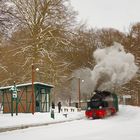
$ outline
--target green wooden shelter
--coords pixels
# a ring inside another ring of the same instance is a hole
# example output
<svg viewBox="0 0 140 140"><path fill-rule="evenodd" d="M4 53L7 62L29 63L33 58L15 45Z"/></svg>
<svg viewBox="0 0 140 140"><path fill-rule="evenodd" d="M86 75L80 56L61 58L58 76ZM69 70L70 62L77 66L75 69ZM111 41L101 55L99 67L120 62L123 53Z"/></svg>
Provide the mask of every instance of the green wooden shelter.
<svg viewBox="0 0 140 140"><path fill-rule="evenodd" d="M3 108L3 113L10 113L11 111L16 112L16 111L24 113L28 113L32 112L32 107L34 107L34 112L49 112L50 110L50 98L51 90L53 87L53 85L51 85L39 82L34 82L33 84L31 83L20 84L16 85L16 87L17 91L13 93L13 92L10 91L14 89L13 84L12 86L0 87L0 100L1 108ZM34 87L34 92L32 92L32 86ZM32 94L32 93L34 94L34 100ZM35 106L32 106L33 105Z"/></svg>

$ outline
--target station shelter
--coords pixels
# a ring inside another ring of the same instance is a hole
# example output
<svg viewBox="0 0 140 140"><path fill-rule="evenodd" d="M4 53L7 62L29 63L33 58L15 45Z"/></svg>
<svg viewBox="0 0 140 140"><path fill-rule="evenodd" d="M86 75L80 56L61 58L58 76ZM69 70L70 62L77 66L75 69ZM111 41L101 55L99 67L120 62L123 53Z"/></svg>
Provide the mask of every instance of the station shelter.
<svg viewBox="0 0 140 140"><path fill-rule="evenodd" d="M10 113L12 109L13 113L14 112L18 110L18 112L23 113L28 113L32 112L32 105L34 101L34 112L49 112L50 110L50 98L51 90L53 87L53 85L51 85L39 82L35 82L32 84L33 83L28 83L16 85L17 91L17 95L15 96L11 91L12 87L13 89L13 84L12 86L0 87L0 100L1 108L3 109L3 113ZM33 97L32 94L32 85L34 90L34 93L33 91L34 96ZM34 100L33 98L34 97Z"/></svg>

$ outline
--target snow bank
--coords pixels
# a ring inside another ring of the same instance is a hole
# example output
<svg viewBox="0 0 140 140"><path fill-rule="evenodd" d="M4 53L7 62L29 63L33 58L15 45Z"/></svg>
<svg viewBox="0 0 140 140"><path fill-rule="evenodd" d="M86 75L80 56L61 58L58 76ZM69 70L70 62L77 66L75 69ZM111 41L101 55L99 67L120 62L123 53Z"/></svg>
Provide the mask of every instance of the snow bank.
<svg viewBox="0 0 140 140"><path fill-rule="evenodd" d="M51 140L78 140L76 139L83 140L139 140L140 138L140 107L121 105L119 111L116 115L102 119L92 120L86 119L82 113L83 112L78 112L72 113L73 118L75 118L80 115L84 117L83 119L73 121L69 122L61 123L53 125L44 126L31 128L15 131L0 133L0 139L3 140L7 140L11 139L14 140L18 140L20 137L20 140L31 139L38 140L38 139L42 140L46 139ZM50 120L50 116L45 113L38 113L34 115L24 114L19 114L19 116L16 116L12 117L9 115L0 115L0 126L3 121L8 124L9 123L11 123L12 119L15 119L15 123L12 124L17 124L16 119L18 123L19 120L24 121L23 124L27 124L26 123L28 119L33 122L35 120L42 122L41 118L42 119L45 119L46 122ZM56 121L59 117L59 121L67 118L64 117L62 113L60 114L57 113L57 117ZM6 124L5 125L2 126L6 126Z"/></svg>
<svg viewBox="0 0 140 140"><path fill-rule="evenodd" d="M83 116L83 112L78 112L76 108L72 107L68 108L69 107L64 107L63 106L61 114L60 112L59 114L57 108L55 109L54 118L51 118L51 114L50 112L46 113L36 113L33 115L30 113L18 113L18 115L14 114L13 118L11 115L12 114L0 114L0 130L1 128L16 127L21 127L19 126L24 127L26 125L34 125L32 124L36 125L41 124L47 123L46 124L63 121L75 119L78 119L82 117ZM67 118L65 115L63 114L67 114Z"/></svg>

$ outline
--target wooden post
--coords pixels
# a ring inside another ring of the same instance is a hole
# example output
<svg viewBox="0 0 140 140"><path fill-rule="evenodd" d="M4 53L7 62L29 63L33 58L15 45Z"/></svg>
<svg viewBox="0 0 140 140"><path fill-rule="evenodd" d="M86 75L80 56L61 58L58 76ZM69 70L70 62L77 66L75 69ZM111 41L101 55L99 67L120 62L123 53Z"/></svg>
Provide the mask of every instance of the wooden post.
<svg viewBox="0 0 140 140"><path fill-rule="evenodd" d="M11 116L13 116L13 93L11 91Z"/></svg>
<svg viewBox="0 0 140 140"><path fill-rule="evenodd" d="M32 98L32 114L34 115L35 108L34 105L34 65L32 63L32 96L31 94Z"/></svg>
<svg viewBox="0 0 140 140"><path fill-rule="evenodd" d="M81 108L81 97L80 84L80 78L78 78L78 94L79 98L78 96L79 100L79 104L78 108Z"/></svg>

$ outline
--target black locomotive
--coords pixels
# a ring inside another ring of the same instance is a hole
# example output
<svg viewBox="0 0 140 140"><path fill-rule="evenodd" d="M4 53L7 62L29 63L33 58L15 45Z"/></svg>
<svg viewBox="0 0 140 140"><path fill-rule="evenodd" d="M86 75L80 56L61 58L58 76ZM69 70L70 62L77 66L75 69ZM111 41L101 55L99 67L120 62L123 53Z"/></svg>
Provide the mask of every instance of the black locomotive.
<svg viewBox="0 0 140 140"><path fill-rule="evenodd" d="M95 93L91 98L89 102L87 104L87 109L85 113L85 114L87 118L94 118L92 119L99 118L103 118L107 116L109 116L115 114L118 110L118 99L116 94L114 93L113 93L106 91L95 91Z"/></svg>

